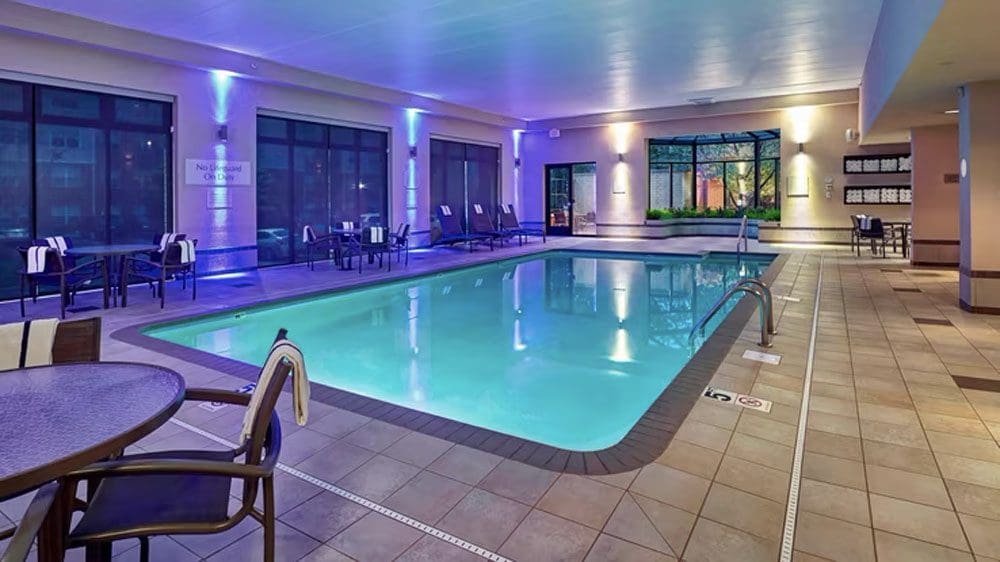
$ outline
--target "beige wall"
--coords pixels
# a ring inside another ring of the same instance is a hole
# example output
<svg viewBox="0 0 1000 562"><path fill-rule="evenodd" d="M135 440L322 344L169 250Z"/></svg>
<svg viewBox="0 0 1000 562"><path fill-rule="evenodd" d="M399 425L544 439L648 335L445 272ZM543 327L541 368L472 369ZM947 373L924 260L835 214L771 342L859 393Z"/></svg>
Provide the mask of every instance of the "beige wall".
<svg viewBox="0 0 1000 562"><path fill-rule="evenodd" d="M544 207L544 164L595 161L598 169L598 223L608 225L639 225L643 223L648 202L648 171L647 139L692 134L728 132L778 128L782 133L781 189L782 227L796 229L846 228L850 226L849 214L864 213L881 216L887 220L904 220L909 218L909 205L877 206L846 205L842 202L844 185L909 184L909 174L843 175L842 156L852 154L906 152L909 145L890 145L860 146L845 141L844 129L857 126L857 102L839 105L803 107L733 115L569 129L563 129L559 138L553 139L544 131L530 131L524 138L525 156L524 189L531 220L541 220ZM790 176L809 177L809 197L787 197L787 183ZM817 231L802 230L790 239L825 239ZM824 187L826 177L832 179L833 188L828 199ZM626 187L624 194L611 193L617 181ZM618 163L617 152L625 153L625 163ZM804 154L797 154L798 142L804 143Z"/></svg>
<svg viewBox="0 0 1000 562"><path fill-rule="evenodd" d="M206 268L216 271L256 266L256 186L223 188L186 185L184 177L184 159L216 159L219 150L215 135L219 120L229 126L229 141L223 147L225 159L250 161L256 169L256 116L259 110L272 110L296 116L385 129L390 133L390 225L411 221L416 232L429 230L429 138L439 136L501 146L500 187L503 201L519 201L517 176L514 170L513 129L422 112L414 119L417 150L416 177L411 183L409 169L409 124L406 108L282 84L237 77L222 79L208 70L24 35L0 31L0 76L29 81L59 80L81 89L129 89L140 97L148 93L170 96L174 102L174 182L175 228L199 238L199 247L220 251ZM209 192L220 189L226 190L232 207L225 209L208 209ZM409 201L406 185L416 185L414 201Z"/></svg>
<svg viewBox="0 0 1000 562"><path fill-rule="evenodd" d="M958 141L958 125L945 125L915 128L910 131L914 165L912 174L913 196L912 214L913 228L913 249L911 259L916 264L957 266L959 259L959 195L960 187L958 183L945 183L945 175L959 173Z"/></svg>

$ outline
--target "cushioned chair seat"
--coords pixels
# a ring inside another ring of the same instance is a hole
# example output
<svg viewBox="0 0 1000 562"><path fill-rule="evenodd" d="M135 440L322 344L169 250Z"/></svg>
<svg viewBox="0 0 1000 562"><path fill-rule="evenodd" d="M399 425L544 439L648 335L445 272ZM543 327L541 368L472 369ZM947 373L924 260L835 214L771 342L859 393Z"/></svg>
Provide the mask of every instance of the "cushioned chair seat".
<svg viewBox="0 0 1000 562"><path fill-rule="evenodd" d="M69 534L70 542L90 536L161 523L221 522L226 520L232 479L225 476L182 474L120 476L103 479L77 527ZM170 451L128 456L127 460L154 459L184 459L232 462L234 457L231 451Z"/></svg>

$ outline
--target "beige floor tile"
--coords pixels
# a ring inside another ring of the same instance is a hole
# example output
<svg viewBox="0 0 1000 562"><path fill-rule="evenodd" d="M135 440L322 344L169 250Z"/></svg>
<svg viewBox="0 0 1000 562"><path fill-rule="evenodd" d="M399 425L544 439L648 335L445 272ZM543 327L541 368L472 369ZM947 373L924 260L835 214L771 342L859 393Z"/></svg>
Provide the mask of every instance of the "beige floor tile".
<svg viewBox="0 0 1000 562"><path fill-rule="evenodd" d="M492 494L483 490L473 489L437 524L439 528L488 549L497 549L520 523L530 510L528 506L515 501Z"/></svg>
<svg viewBox="0 0 1000 562"><path fill-rule="evenodd" d="M773 562L778 555L779 547L778 542L766 540L704 518L699 518L682 557L687 562L716 562L722 560L738 560L742 562Z"/></svg>
<svg viewBox="0 0 1000 562"><path fill-rule="evenodd" d="M622 489L627 489L631 484L639 473L639 469L635 469L627 472L602 475L589 475L588 478Z"/></svg>
<svg viewBox="0 0 1000 562"><path fill-rule="evenodd" d="M983 518L967 514L960 514L959 516L963 527L967 535L974 554L996 558L1000 558L1000 521Z"/></svg>
<svg viewBox="0 0 1000 562"><path fill-rule="evenodd" d="M807 478L862 490L866 490L864 466L859 462L807 452L803 456L802 475Z"/></svg>
<svg viewBox="0 0 1000 562"><path fill-rule="evenodd" d="M642 468L640 473L630 487L630 491L661 501L688 511L692 513L698 513L709 487L710 481L688 473L669 467L653 463Z"/></svg>
<svg viewBox="0 0 1000 562"><path fill-rule="evenodd" d="M880 562L974 562L972 557L969 553L956 550L879 530L875 530L875 537L876 553Z"/></svg>
<svg viewBox="0 0 1000 562"><path fill-rule="evenodd" d="M916 425L901 425L865 420L861 420L861 431L864 439L917 448L928 448L922 429Z"/></svg>
<svg viewBox="0 0 1000 562"><path fill-rule="evenodd" d="M499 495L530 505L535 504L546 492L557 478L559 473L535 467L516 461L505 459L479 483L478 487Z"/></svg>
<svg viewBox="0 0 1000 562"><path fill-rule="evenodd" d="M920 423L916 413L913 409L859 402L858 405L859 412L861 419L871 421L900 425L915 425Z"/></svg>
<svg viewBox="0 0 1000 562"><path fill-rule="evenodd" d="M858 421L855 417L851 417L843 416L821 412L811 411L808 417L807 428L850 437L860 438L860 433Z"/></svg>
<svg viewBox="0 0 1000 562"><path fill-rule="evenodd" d="M656 462L706 478L713 478L717 470L723 453L709 449L684 441L674 439Z"/></svg>
<svg viewBox="0 0 1000 562"><path fill-rule="evenodd" d="M1000 489L992 488L951 480L945 481L955 508L958 512L971 514L996 520L1000 520Z"/></svg>
<svg viewBox="0 0 1000 562"><path fill-rule="evenodd" d="M805 451L808 451L841 458L858 461L862 461L862 448L860 439L812 429L806 429Z"/></svg>
<svg viewBox="0 0 1000 562"><path fill-rule="evenodd" d="M952 505L943 481L940 477L924 475L906 471L872 465L867 465L867 472L869 491L874 493L951 510Z"/></svg>
<svg viewBox="0 0 1000 562"><path fill-rule="evenodd" d="M785 512L784 505L720 484L713 484L701 512L701 516L730 526L763 538L780 541Z"/></svg>
<svg viewBox="0 0 1000 562"><path fill-rule="evenodd" d="M420 531L377 513L371 512L332 539L328 544L337 550L357 560L391 560L401 554L424 535Z"/></svg>
<svg viewBox="0 0 1000 562"><path fill-rule="evenodd" d="M803 511L798 514L795 539L795 549L807 553L832 560L838 560L863 562L875 560L871 528Z"/></svg>
<svg viewBox="0 0 1000 562"><path fill-rule="evenodd" d="M983 423L977 419L975 419L922 412L920 416L926 430L962 435L987 439L991 439L991 434Z"/></svg>
<svg viewBox="0 0 1000 562"><path fill-rule="evenodd" d="M370 512L367 508L326 491L309 500L281 516L280 520L324 543Z"/></svg>
<svg viewBox="0 0 1000 562"><path fill-rule="evenodd" d="M933 454L928 449L907 447L893 444L874 441L862 440L865 460L869 464L894 468L938 477L939 473Z"/></svg>
<svg viewBox="0 0 1000 562"><path fill-rule="evenodd" d="M716 482L778 502L784 502L787 496L789 484L789 474L785 472L754 463L729 455L724 458L715 477Z"/></svg>
<svg viewBox="0 0 1000 562"><path fill-rule="evenodd" d="M760 417L742 416L737 426L737 432L744 434L749 435L775 443L790 447L794 445L796 429L793 425L770 420Z"/></svg>
<svg viewBox="0 0 1000 562"><path fill-rule="evenodd" d="M955 513L950 510L946 510L870 493L870 499L874 526L879 529L960 550L969 550Z"/></svg>
<svg viewBox="0 0 1000 562"><path fill-rule="evenodd" d="M383 451L386 456L423 468L427 466L451 448L454 444L448 441L414 431L409 433Z"/></svg>
<svg viewBox="0 0 1000 562"><path fill-rule="evenodd" d="M738 421L740 411L724 404L718 404L717 401L707 400L699 400L688 415L687 419L704 423L732 430Z"/></svg>
<svg viewBox="0 0 1000 562"><path fill-rule="evenodd" d="M847 400L822 396L812 396L810 400L810 412L818 412L855 418L857 417L857 404L852 400Z"/></svg>
<svg viewBox="0 0 1000 562"><path fill-rule="evenodd" d="M867 494L863 491L809 479L804 477L801 481L799 504L799 509L842 520L867 526L871 526Z"/></svg>
<svg viewBox="0 0 1000 562"><path fill-rule="evenodd" d="M604 532L659 552L674 555L678 552L670 546L668 541L656 527L631 494L626 492L610 517L603 530ZM696 515L660 503L689 521L688 526L688 532L693 524ZM684 544L681 540L681 549Z"/></svg>
<svg viewBox="0 0 1000 562"><path fill-rule="evenodd" d="M585 560L587 562L664 562L677 559L676 558L627 542L606 534L601 534L595 542Z"/></svg>
<svg viewBox="0 0 1000 562"><path fill-rule="evenodd" d="M944 478L994 488L1000 488L1000 464L946 454L936 454L937 459Z"/></svg>
<svg viewBox="0 0 1000 562"><path fill-rule="evenodd" d="M461 445L455 445L429 465L428 469L439 474L452 478L471 485L477 484L504 459L500 457Z"/></svg>
<svg viewBox="0 0 1000 562"><path fill-rule="evenodd" d="M373 501L379 502L387 498L420 472L419 468L381 455L377 455L363 465L336 482L336 485Z"/></svg>
<svg viewBox="0 0 1000 562"><path fill-rule="evenodd" d="M386 499L384 505L411 517L430 524L434 524L462 499L472 488L468 485L460 482L425 470L419 474Z"/></svg>
<svg viewBox="0 0 1000 562"><path fill-rule="evenodd" d="M483 558L471 552L457 547L426 534L393 562L434 562L444 560L451 562L479 562Z"/></svg>
<svg viewBox="0 0 1000 562"><path fill-rule="evenodd" d="M730 430L716 426L692 420L687 420L680 427L674 438L678 439L713 450L720 452L724 452L732 434Z"/></svg>
<svg viewBox="0 0 1000 562"><path fill-rule="evenodd" d="M538 510L532 510L498 551L501 555L517 560L583 560L597 537L599 532L579 524Z"/></svg>
<svg viewBox="0 0 1000 562"><path fill-rule="evenodd" d="M998 463L1000 463L1000 447L992 438L981 439L981 438L934 431L926 431L932 450L937 453L945 453Z"/></svg>
<svg viewBox="0 0 1000 562"><path fill-rule="evenodd" d="M538 503L538 508L548 512L597 529L601 529L617 505L624 492L624 490L577 475L563 474L556 480Z"/></svg>
<svg viewBox="0 0 1000 562"><path fill-rule="evenodd" d="M661 536L669 544L675 555L681 552L690 535L696 520L696 516L690 513L650 498L636 494L631 496Z"/></svg>

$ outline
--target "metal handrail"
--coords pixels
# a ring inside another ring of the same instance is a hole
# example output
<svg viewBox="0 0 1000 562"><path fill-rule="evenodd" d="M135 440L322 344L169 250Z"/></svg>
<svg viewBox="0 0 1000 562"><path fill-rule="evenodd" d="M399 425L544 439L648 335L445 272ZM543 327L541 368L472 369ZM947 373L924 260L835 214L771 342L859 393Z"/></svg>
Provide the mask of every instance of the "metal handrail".
<svg viewBox="0 0 1000 562"><path fill-rule="evenodd" d="M742 292L752 295L757 299L760 325L760 340L759 345L766 348L771 346L771 337L774 333L772 302L770 289L762 282L756 279L743 279L734 284L710 309L703 317L696 322L689 334L688 340L689 346L697 333L704 330L705 326L718 311L738 292Z"/></svg>
<svg viewBox="0 0 1000 562"><path fill-rule="evenodd" d="M741 240L742 242L742 252L748 252L748 218L745 214L742 218L738 234L736 246L736 252L738 256L741 252Z"/></svg>

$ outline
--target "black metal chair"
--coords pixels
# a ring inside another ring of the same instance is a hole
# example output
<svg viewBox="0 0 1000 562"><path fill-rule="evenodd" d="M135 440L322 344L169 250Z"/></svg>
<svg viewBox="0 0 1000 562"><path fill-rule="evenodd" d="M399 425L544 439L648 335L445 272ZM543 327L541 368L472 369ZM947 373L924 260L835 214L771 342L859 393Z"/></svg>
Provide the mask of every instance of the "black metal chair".
<svg viewBox="0 0 1000 562"><path fill-rule="evenodd" d="M0 557L0 562L23 562L27 561L48 513L58 496L59 484L52 482L39 488L20 521L16 527L0 532L0 540L11 539Z"/></svg>
<svg viewBox="0 0 1000 562"><path fill-rule="evenodd" d="M314 270L314 263L313 254L324 249L328 255L332 251L335 265L340 265L342 259L343 249L341 236L331 234L321 235L317 235L311 225L306 225L303 229L303 240L306 250L307 263L311 271Z"/></svg>
<svg viewBox="0 0 1000 562"><path fill-rule="evenodd" d="M75 296L78 291L89 286L93 282L104 278L104 262L101 260L78 263L74 261L69 262L54 248L42 243L40 246L50 248L46 252L43 270L29 272L28 261L30 248L19 247L18 252L22 261L22 267L20 271L20 316L25 317L25 288L33 302L37 302L40 287L51 287L58 290L60 297L60 318L65 319L67 305L75 301Z"/></svg>
<svg viewBox="0 0 1000 562"><path fill-rule="evenodd" d="M236 449L220 451L168 451L126 456L92 465L67 476L64 483L66 493L74 493L80 481L98 481L78 523L67 536L68 548L84 547L100 556L109 556L113 541L134 538L140 539L140 561L149 562L149 537L159 535L220 533L232 528L249 516L261 523L264 533L264 561L275 561L275 505L273 476L281 448L281 428L275 406L285 382L291 374L291 366L282 360L265 387L254 389L263 394L249 438ZM187 389L185 400L218 402L248 406L252 395L216 389ZM232 480L243 481L239 509L228 514ZM258 490L262 489L262 510L255 506ZM280 330L276 341L285 340L285 330Z"/></svg>
<svg viewBox="0 0 1000 562"><path fill-rule="evenodd" d="M358 257L358 273L362 273L362 264L366 257L371 264L377 256L380 269L383 264L387 265L387 270L391 272L392 242L392 236L385 227L365 227L358 236L353 236L349 238L346 250L342 258L347 260L346 268L351 269L354 255Z"/></svg>
<svg viewBox="0 0 1000 562"><path fill-rule="evenodd" d="M886 246L887 242L894 242L895 238L895 234L892 229L886 230L881 219L877 217L873 217L868 220L868 229L864 228L864 221L859 221L859 245L861 240L867 240L870 244L871 251L873 255L878 255L877 250L880 244L882 258L886 258Z"/></svg>
<svg viewBox="0 0 1000 562"><path fill-rule="evenodd" d="M856 255L860 257L861 241L861 227L860 229L861 215L851 215L852 224L851 239L851 248L852 252L856 251Z"/></svg>
<svg viewBox="0 0 1000 562"><path fill-rule="evenodd" d="M189 241L185 239L170 243L163 252L159 254L159 260L153 260L146 257L136 256L127 256L122 259L119 292L122 299L122 307L127 307L128 283L133 280L145 281L154 284L154 296L157 292L160 300L160 309L164 308L165 302L165 284L168 279L180 277L182 281L182 288L186 289L187 279L190 275L192 282L192 300L196 300L197 288L196 260L185 261L181 244L188 244L197 245L197 240Z"/></svg>
<svg viewBox="0 0 1000 562"><path fill-rule="evenodd" d="M408 265L409 245L409 238L411 227L408 223L405 224L401 223L396 233L391 235L391 250L396 252L397 256L397 263L399 262L403 254L405 254L405 265Z"/></svg>

